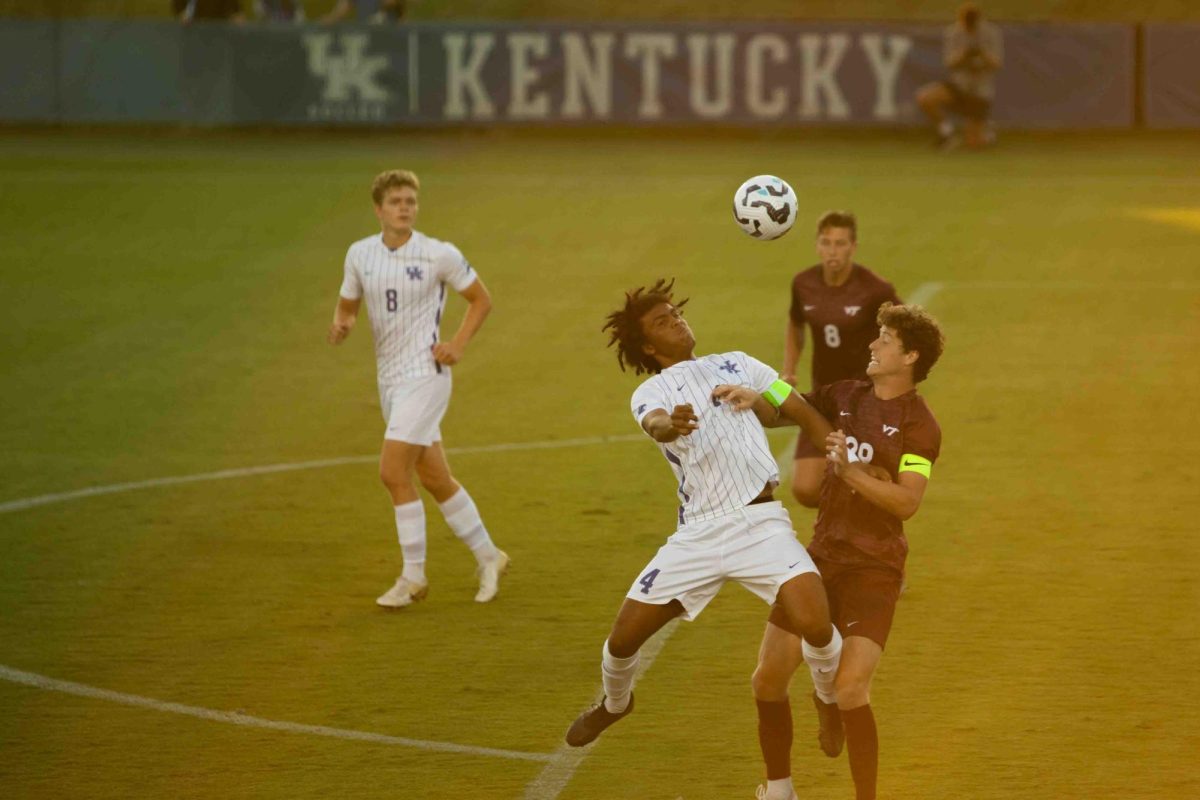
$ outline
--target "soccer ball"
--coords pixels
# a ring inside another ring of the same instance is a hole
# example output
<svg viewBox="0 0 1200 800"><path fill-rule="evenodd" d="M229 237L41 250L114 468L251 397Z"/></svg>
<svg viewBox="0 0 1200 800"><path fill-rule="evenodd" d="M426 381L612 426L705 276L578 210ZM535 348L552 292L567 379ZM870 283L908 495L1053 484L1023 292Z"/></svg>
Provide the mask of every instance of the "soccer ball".
<svg viewBox="0 0 1200 800"><path fill-rule="evenodd" d="M749 235L757 239L768 240L780 238L789 231L795 222L797 209L797 197L791 187L777 176L761 175L748 179L738 189L733 200L733 215L739 226Z"/></svg>

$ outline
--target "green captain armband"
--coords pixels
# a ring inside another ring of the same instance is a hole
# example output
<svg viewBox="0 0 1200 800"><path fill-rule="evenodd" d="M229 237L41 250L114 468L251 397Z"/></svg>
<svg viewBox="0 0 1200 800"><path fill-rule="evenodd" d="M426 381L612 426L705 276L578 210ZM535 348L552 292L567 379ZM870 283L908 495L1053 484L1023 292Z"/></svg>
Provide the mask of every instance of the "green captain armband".
<svg viewBox="0 0 1200 800"><path fill-rule="evenodd" d="M898 473L909 472L914 472L928 478L930 477L932 463L929 459L913 454L903 454L901 458Z"/></svg>
<svg viewBox="0 0 1200 800"><path fill-rule="evenodd" d="M792 386L782 380L776 379L763 394L764 398L775 408L779 408L784 400L789 396L792 391Z"/></svg>

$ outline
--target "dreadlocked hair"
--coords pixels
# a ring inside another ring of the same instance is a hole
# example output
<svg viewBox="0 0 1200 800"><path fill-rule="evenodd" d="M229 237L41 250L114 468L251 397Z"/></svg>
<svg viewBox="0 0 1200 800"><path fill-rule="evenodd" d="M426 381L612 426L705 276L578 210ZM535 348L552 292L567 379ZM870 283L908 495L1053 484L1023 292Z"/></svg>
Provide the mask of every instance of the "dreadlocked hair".
<svg viewBox="0 0 1200 800"><path fill-rule="evenodd" d="M609 314L601 332L611 330L608 347L617 346L617 361L623 372L629 366L638 374L645 372L659 373L663 367L652 357L643 350L645 339L641 323L644 315L660 303L669 303L679 310L687 303L687 299L675 301L672 295L673 279L668 280L664 278L647 287L643 286L625 293L624 307Z"/></svg>

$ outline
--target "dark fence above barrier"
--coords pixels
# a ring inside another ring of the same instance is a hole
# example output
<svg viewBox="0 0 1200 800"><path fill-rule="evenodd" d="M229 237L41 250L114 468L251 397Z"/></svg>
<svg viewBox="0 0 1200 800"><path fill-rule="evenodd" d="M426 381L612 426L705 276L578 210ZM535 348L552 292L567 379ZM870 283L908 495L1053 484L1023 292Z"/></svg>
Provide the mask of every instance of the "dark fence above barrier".
<svg viewBox="0 0 1200 800"><path fill-rule="evenodd" d="M5 75L0 117L9 121L80 122L173 122L202 125L553 125L576 124L783 126L837 125L904 126L924 124L913 98L917 87L941 76L941 26L879 23L415 24L401 27L176 25L170 22L74 20L50 21L0 21L0 67ZM1010 128L1130 127L1134 108L1134 28L1115 24L1004 24L1005 64L997 78L996 120Z"/></svg>

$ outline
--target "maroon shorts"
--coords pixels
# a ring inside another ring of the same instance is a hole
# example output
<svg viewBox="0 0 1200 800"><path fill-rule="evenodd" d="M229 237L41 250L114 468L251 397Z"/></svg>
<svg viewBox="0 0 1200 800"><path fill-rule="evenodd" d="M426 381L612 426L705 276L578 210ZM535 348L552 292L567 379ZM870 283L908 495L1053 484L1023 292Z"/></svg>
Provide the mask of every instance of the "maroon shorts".
<svg viewBox="0 0 1200 800"><path fill-rule="evenodd" d="M825 458L826 452L823 444L819 446L812 443L802 430L799 433L794 456L795 459L808 458Z"/></svg>
<svg viewBox="0 0 1200 800"><path fill-rule="evenodd" d="M902 576L891 568L870 566L837 564L813 555L813 560L820 571L828 599L831 620L843 637L862 636L872 640L884 649L892 625L894 614L902 583ZM769 619L774 624L800 636L788 622L786 615L777 604L772 607Z"/></svg>

